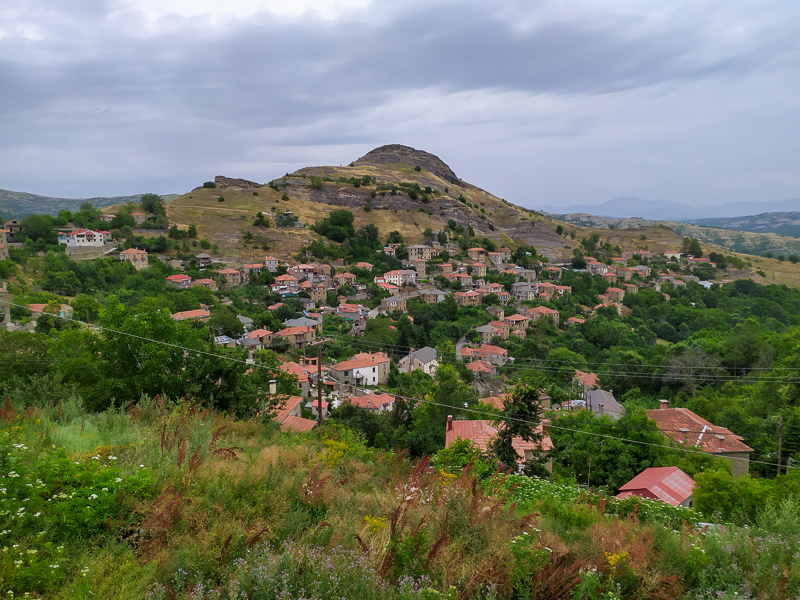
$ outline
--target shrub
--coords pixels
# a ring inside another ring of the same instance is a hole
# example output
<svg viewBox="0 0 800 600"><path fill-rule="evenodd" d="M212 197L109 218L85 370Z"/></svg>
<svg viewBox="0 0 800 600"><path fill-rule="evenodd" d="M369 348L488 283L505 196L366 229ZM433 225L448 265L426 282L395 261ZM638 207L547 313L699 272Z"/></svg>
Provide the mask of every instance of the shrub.
<svg viewBox="0 0 800 600"><path fill-rule="evenodd" d="M203 183L203 188L210 189L216 188L217 187L215 182L211 181L207 181Z"/></svg>
<svg viewBox="0 0 800 600"><path fill-rule="evenodd" d="M219 203L220 201L220 203L225 201L225 198L223 196L219 196L217 200Z"/></svg>

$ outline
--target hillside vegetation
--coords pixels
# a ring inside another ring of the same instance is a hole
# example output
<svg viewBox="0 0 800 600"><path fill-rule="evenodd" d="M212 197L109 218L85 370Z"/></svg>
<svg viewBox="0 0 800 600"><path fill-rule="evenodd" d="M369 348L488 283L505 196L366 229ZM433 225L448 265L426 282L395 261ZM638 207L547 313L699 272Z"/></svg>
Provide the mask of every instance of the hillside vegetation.
<svg viewBox="0 0 800 600"><path fill-rule="evenodd" d="M0 415L2 537L14 541L0 557L0 588L8 597L136 599L356 599L517 598L567 599L790 598L800 592L798 503L787 499L777 510L764 510L749 530L730 525L715 531L700 530L692 511L641 500L618 502L540 480L497 475L481 483L468 468L430 467L428 461L410 462L401 454L366 448L357 435L329 426L318 435L279 434L274 427L256 420L240 421L189 403L145 398L132 409L87 414L74 399L53 405L5 406Z"/></svg>
<svg viewBox="0 0 800 600"><path fill-rule="evenodd" d="M636 217L623 219L598 216L586 213L572 213L574 214L550 215L553 219L559 219L571 225L592 228L638 229L659 226L667 227L680 235L695 238L707 244L730 251L751 255L765 255L769 253L775 255L800 255L800 237L797 233L795 213L771 213L769 217L762 215L732 219L709 219L693 222L650 220ZM771 226L763 227L765 219Z"/></svg>

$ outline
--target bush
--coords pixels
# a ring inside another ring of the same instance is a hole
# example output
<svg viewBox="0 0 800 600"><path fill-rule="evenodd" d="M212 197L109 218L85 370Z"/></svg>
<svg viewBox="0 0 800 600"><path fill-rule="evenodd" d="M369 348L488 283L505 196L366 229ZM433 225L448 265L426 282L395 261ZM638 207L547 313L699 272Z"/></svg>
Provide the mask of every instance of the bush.
<svg viewBox="0 0 800 600"><path fill-rule="evenodd" d="M220 202L220 203L225 201L225 198L223 196L219 196L217 201Z"/></svg>
<svg viewBox="0 0 800 600"><path fill-rule="evenodd" d="M202 187L206 189L212 189L217 187L215 182L211 181L206 181L208 182L204 182Z"/></svg>

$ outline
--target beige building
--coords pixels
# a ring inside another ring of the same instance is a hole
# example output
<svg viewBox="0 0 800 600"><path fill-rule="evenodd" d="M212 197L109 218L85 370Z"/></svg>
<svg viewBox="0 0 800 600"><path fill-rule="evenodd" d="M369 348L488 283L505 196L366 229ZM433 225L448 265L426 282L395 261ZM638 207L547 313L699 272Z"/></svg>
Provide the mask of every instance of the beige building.
<svg viewBox="0 0 800 600"><path fill-rule="evenodd" d="M456 292L454 295L455 300L459 306L480 306L482 301L482 295L472 290L464 292Z"/></svg>
<svg viewBox="0 0 800 600"><path fill-rule="evenodd" d="M432 247L425 245L412 245L407 248L409 260L421 260L426 261L431 260L434 254L434 250Z"/></svg>
<svg viewBox="0 0 800 600"><path fill-rule="evenodd" d="M417 370L420 370L429 375L434 376L439 365L438 360L438 352L433 348L429 347L425 347L418 350L413 350L398 362L398 369L401 373L405 373Z"/></svg>
<svg viewBox="0 0 800 600"><path fill-rule="evenodd" d="M227 285L235 287L240 286L243 280L243 276L241 272L235 269L231 268L227 268L220 270L220 274L225 276L227 283Z"/></svg>
<svg viewBox="0 0 800 600"><path fill-rule="evenodd" d="M315 327L301 326L289 327L279 331L274 334L275 338L283 338L287 340L293 348L301 349L305 347L316 339L316 331Z"/></svg>

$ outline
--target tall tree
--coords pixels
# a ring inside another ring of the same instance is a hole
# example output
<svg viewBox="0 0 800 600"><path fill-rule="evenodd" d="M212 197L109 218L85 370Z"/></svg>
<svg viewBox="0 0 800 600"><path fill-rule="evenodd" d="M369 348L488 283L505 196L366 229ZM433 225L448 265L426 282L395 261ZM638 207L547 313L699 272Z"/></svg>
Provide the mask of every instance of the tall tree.
<svg viewBox="0 0 800 600"><path fill-rule="evenodd" d="M504 402L502 417L498 422L498 434L492 443L492 449L497 457L506 468L515 469L520 456L517 451L515 440L523 440L539 447L543 438L542 433L537 431L540 421L541 408L538 391L540 387L536 382L526 381L517 384L511 391ZM536 452L541 460L541 454Z"/></svg>

